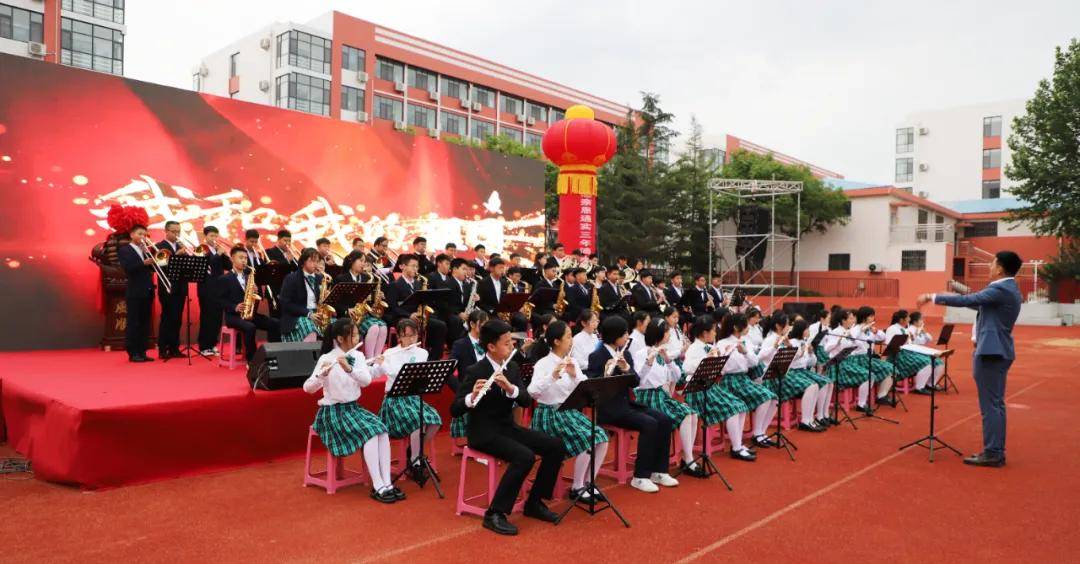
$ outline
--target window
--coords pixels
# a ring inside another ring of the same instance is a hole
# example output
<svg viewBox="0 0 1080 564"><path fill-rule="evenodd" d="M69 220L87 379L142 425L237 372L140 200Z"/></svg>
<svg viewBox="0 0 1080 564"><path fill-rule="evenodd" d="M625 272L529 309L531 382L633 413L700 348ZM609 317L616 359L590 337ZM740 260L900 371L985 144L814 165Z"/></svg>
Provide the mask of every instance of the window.
<svg viewBox="0 0 1080 564"><path fill-rule="evenodd" d="M43 14L0 4L0 38L10 39L25 42L43 42Z"/></svg>
<svg viewBox="0 0 1080 564"><path fill-rule="evenodd" d="M944 217L938 214L935 214L934 224L935 224L934 232L935 234L935 242L943 242L944 240L945 229L944 228Z"/></svg>
<svg viewBox="0 0 1080 564"><path fill-rule="evenodd" d="M532 103L528 103L526 114L530 117L534 118L536 122L547 122L548 110L546 106L537 105Z"/></svg>
<svg viewBox="0 0 1080 564"><path fill-rule="evenodd" d="M850 200L846 200L844 203L844 214L846 217L850 217L852 213L852 204Z"/></svg>
<svg viewBox="0 0 1080 564"><path fill-rule="evenodd" d="M441 128L442 132L457 135L463 136L467 135L467 126L465 116L450 112L444 110L441 115L442 119Z"/></svg>
<svg viewBox="0 0 1080 564"><path fill-rule="evenodd" d="M542 143L542 136L543 135L531 132L525 132L525 145L534 147L540 150Z"/></svg>
<svg viewBox="0 0 1080 564"><path fill-rule="evenodd" d="M911 182L913 179L913 158L896 158L895 179L896 182Z"/></svg>
<svg viewBox="0 0 1080 564"><path fill-rule="evenodd" d="M1001 164L1000 149L987 149L983 151L983 169L989 169L1000 168Z"/></svg>
<svg viewBox="0 0 1080 564"><path fill-rule="evenodd" d="M990 117L985 117L983 121L983 137L997 137L1001 136L1001 116L992 116Z"/></svg>
<svg viewBox="0 0 1080 564"><path fill-rule="evenodd" d="M409 81L409 86L415 88L427 91L432 90L437 90L437 78L435 74L425 70L411 67L408 70Z"/></svg>
<svg viewBox="0 0 1080 564"><path fill-rule="evenodd" d="M828 254L828 270L833 271L850 271L850 254Z"/></svg>
<svg viewBox="0 0 1080 564"><path fill-rule="evenodd" d="M329 116L330 96L330 81L298 73L289 73L276 78L276 103L278 107L291 109L324 116Z"/></svg>
<svg viewBox="0 0 1080 564"><path fill-rule="evenodd" d="M342 97L341 106L342 110L353 111L364 111L364 99L365 93L364 89L355 88L347 86L342 86Z"/></svg>
<svg viewBox="0 0 1080 564"><path fill-rule="evenodd" d="M522 141L522 131L518 129L511 128L503 126L500 129L499 135L507 137L519 143L523 142Z"/></svg>
<svg viewBox="0 0 1080 564"><path fill-rule="evenodd" d="M414 104L408 104L408 125L415 127L420 127L430 129L434 129L436 125L435 119L436 115L435 109L430 107Z"/></svg>
<svg viewBox="0 0 1080 564"><path fill-rule="evenodd" d="M903 250L901 258L901 271L926 271L926 250Z"/></svg>
<svg viewBox="0 0 1080 564"><path fill-rule="evenodd" d="M331 56L331 41L323 38L299 31L292 30L278 36L277 49L277 68L287 65L306 69L325 74L330 74Z"/></svg>
<svg viewBox="0 0 1080 564"><path fill-rule="evenodd" d="M403 116L403 101L376 95L374 98L374 104L375 116L380 119L394 121L404 121Z"/></svg>
<svg viewBox="0 0 1080 564"><path fill-rule="evenodd" d="M482 141L494 135L494 128L493 123L474 119L472 123L472 137L477 140Z"/></svg>
<svg viewBox="0 0 1080 564"><path fill-rule="evenodd" d="M501 108L503 112L509 113L517 115L523 113L523 100L502 94L501 97Z"/></svg>
<svg viewBox="0 0 1080 564"><path fill-rule="evenodd" d="M404 65L393 61L377 57L376 62L376 75L378 79L395 82L404 82Z"/></svg>
<svg viewBox="0 0 1080 564"><path fill-rule="evenodd" d="M123 74L123 35L117 30L80 21L62 18L61 49L61 64L119 75Z"/></svg>
<svg viewBox="0 0 1080 564"><path fill-rule="evenodd" d="M1000 190L1000 180L984 180L982 183L982 199L995 199L1001 197Z"/></svg>
<svg viewBox="0 0 1080 564"><path fill-rule="evenodd" d="M238 77L238 61L239 53L235 53L230 55L229 62L229 78Z"/></svg>
<svg viewBox="0 0 1080 564"><path fill-rule="evenodd" d="M76 13L85 15L121 24L124 24L125 4L125 0L62 0L62 9Z"/></svg>
<svg viewBox="0 0 1080 564"><path fill-rule="evenodd" d="M342 45L342 69L356 72L365 70L366 62L366 58L365 51L348 45Z"/></svg>
<svg viewBox="0 0 1080 564"><path fill-rule="evenodd" d="M925 241L928 236L928 230L926 226L929 222L929 215L927 210L919 208L917 216L918 217L916 229L916 241Z"/></svg>
<svg viewBox="0 0 1080 564"><path fill-rule="evenodd" d="M907 128L900 128L896 130L896 153L899 154L912 152L914 144L914 129L912 126Z"/></svg>
<svg viewBox="0 0 1080 564"><path fill-rule="evenodd" d="M468 100L468 84L465 82L443 76L441 80L440 90L442 95L452 97L461 100Z"/></svg>
<svg viewBox="0 0 1080 564"><path fill-rule="evenodd" d="M565 115L565 111L553 108L551 110L551 122L553 123L560 120L564 119Z"/></svg>
<svg viewBox="0 0 1080 564"><path fill-rule="evenodd" d="M486 107L495 108L495 92L492 90L474 85L472 89L472 101L479 103Z"/></svg>
<svg viewBox="0 0 1080 564"><path fill-rule="evenodd" d="M965 230L965 237L996 237L998 234L998 221L982 221L980 222L973 222Z"/></svg>

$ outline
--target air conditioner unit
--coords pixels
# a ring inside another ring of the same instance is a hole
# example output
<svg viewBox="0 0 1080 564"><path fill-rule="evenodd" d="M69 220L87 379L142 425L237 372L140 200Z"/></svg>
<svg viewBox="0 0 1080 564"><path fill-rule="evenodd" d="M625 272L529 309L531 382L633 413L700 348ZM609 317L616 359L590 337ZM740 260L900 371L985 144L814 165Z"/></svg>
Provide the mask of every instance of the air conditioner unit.
<svg viewBox="0 0 1080 564"><path fill-rule="evenodd" d="M395 81L394 86L395 91L400 92L404 92L406 88L405 83L403 82L399 82Z"/></svg>
<svg viewBox="0 0 1080 564"><path fill-rule="evenodd" d="M430 100L437 101L439 100L439 93L437 90L431 89L433 90L428 90L428 95Z"/></svg>
<svg viewBox="0 0 1080 564"><path fill-rule="evenodd" d="M34 56L44 57L47 53L46 52L46 46L44 43L34 42L29 42L27 45L29 55Z"/></svg>
<svg viewBox="0 0 1080 564"><path fill-rule="evenodd" d="M269 50L272 44L272 41L270 37L262 37L259 44L261 49L265 50Z"/></svg>
<svg viewBox="0 0 1080 564"><path fill-rule="evenodd" d="M406 123L403 121L395 121L394 124L394 129L397 130L402 131L406 129Z"/></svg>
<svg viewBox="0 0 1080 564"><path fill-rule="evenodd" d="M868 268L871 273L879 273L883 272L885 268L883 264L879 263L870 263Z"/></svg>
<svg viewBox="0 0 1080 564"><path fill-rule="evenodd" d="M369 77L368 73L362 70L361 70L357 72L357 78L358 82L362 83L366 83L368 81Z"/></svg>
<svg viewBox="0 0 1080 564"><path fill-rule="evenodd" d="M917 130L920 136L925 136L929 134L929 129L925 127L921 127Z"/></svg>
<svg viewBox="0 0 1080 564"><path fill-rule="evenodd" d="M925 163L920 163L919 166L919 171L921 172L925 172L929 170L929 165Z"/></svg>
<svg viewBox="0 0 1080 564"><path fill-rule="evenodd" d="M267 80L260 80L259 83L259 90L265 92L269 91L270 87L270 82Z"/></svg>
<svg viewBox="0 0 1080 564"><path fill-rule="evenodd" d="M368 116L366 112L364 111L358 111L357 114L357 121L361 122L365 122L368 120Z"/></svg>
<svg viewBox="0 0 1080 564"><path fill-rule="evenodd" d="M428 134L430 137L438 139L440 136L440 131L437 129L428 129Z"/></svg>
<svg viewBox="0 0 1080 564"><path fill-rule="evenodd" d="M475 111L480 111L482 107L482 105L478 102L473 102L472 105L472 110Z"/></svg>
<svg viewBox="0 0 1080 564"><path fill-rule="evenodd" d="M516 119L518 123L526 123L526 115L524 114L516 114Z"/></svg>
<svg viewBox="0 0 1080 564"><path fill-rule="evenodd" d="M472 106L472 103L467 99L461 99L460 102L461 108L467 110Z"/></svg>
<svg viewBox="0 0 1080 564"><path fill-rule="evenodd" d="M534 126L536 123L536 119L533 117L528 117L527 121L527 125L532 126Z"/></svg>

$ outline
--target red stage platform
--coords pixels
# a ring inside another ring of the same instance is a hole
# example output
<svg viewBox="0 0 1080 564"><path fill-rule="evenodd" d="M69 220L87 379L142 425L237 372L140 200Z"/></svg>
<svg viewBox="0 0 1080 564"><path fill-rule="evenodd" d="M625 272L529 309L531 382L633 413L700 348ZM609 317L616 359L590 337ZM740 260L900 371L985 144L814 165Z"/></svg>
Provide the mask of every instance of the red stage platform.
<svg viewBox="0 0 1080 564"><path fill-rule="evenodd" d="M309 395L300 390L251 391L243 369L227 370L196 356L189 367L184 359L141 364L128 363L126 353L83 350L0 353L0 441L5 436L12 447L31 460L38 478L90 488L113 487L251 464L303 453L307 428L313 420L319 394ZM365 390L361 403L376 413L383 397L383 385L374 384ZM447 422L451 392L446 390L432 402Z"/></svg>

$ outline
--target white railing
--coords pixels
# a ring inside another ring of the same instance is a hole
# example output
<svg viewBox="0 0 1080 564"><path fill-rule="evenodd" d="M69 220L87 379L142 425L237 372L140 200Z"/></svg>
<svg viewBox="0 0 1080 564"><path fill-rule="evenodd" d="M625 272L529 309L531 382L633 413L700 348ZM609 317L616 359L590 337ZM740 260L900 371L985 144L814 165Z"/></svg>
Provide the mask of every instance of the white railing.
<svg viewBox="0 0 1080 564"><path fill-rule="evenodd" d="M936 243L953 242L954 225L941 223L943 224L925 224L891 225L890 230L890 243Z"/></svg>

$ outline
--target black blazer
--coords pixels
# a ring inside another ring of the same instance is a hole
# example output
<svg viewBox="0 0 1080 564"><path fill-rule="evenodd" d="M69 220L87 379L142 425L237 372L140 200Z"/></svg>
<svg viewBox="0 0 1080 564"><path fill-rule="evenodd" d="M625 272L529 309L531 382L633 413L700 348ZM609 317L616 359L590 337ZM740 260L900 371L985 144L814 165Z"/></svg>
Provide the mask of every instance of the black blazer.
<svg viewBox="0 0 1080 564"><path fill-rule="evenodd" d="M455 418L468 414L466 435L469 443L483 443L507 430L516 427L513 418L513 409L515 405L525 408L531 405L532 400L521 380L519 366L512 360L505 370L504 375L510 383L518 388L518 396L514 399L507 398L503 391L494 384L477 405L470 409L465 405L465 398L470 394L477 380L490 378L494 373L495 367L486 358L471 366L465 373L465 377L461 383L451 407L451 413Z"/></svg>
<svg viewBox="0 0 1080 564"><path fill-rule="evenodd" d="M615 287L610 282L606 282L598 289L598 298L605 313L616 313L622 310L622 307L615 308L621 297Z"/></svg>
<svg viewBox="0 0 1080 564"><path fill-rule="evenodd" d="M244 290L236 276L234 271L230 270L218 278L216 282L216 286L219 304L226 316L238 316L236 309L237 305L243 302L244 294ZM245 272L245 275L251 271L249 267Z"/></svg>
<svg viewBox="0 0 1080 564"><path fill-rule="evenodd" d="M492 316L495 316L495 312L498 305L499 301L496 297L494 281L490 276L485 276L480 279L477 286L478 302L478 306ZM499 279L500 291L499 297L509 292L509 282L506 278Z"/></svg>
<svg viewBox="0 0 1080 564"><path fill-rule="evenodd" d="M167 293L164 285L159 283L158 288L159 295L163 298L167 296L177 298L182 298L186 296L188 292L188 283L184 283L174 282L171 287L171 292ZM164 240L160 240L154 247L160 250L168 250L171 254L182 248L178 243L175 249Z"/></svg>
<svg viewBox="0 0 1080 564"><path fill-rule="evenodd" d="M553 279L550 284L549 282L541 276L534 287L534 291L543 288L550 288L556 290L556 300L557 298L557 294L563 282L557 278ZM554 309L555 299L546 307L535 307L532 312L536 315L554 314Z"/></svg>
<svg viewBox="0 0 1080 564"><path fill-rule="evenodd" d="M457 361L457 377L452 381L448 379L448 383L453 391L456 393L460 386L459 382L464 379L467 371L470 367L477 363L476 355L469 337L470 336L466 335L458 339L452 344L450 357Z"/></svg>
<svg viewBox="0 0 1080 564"><path fill-rule="evenodd" d="M632 385L600 406L598 417L605 419L616 418L636 408L643 408L641 404L631 401L629 388L636 388L640 382L639 378L633 367L633 361L629 351L624 351L623 356L630 367L625 372L616 367L613 375L630 374L633 378ZM604 376L604 369L607 362L613 357L606 346L601 345L589 355L589 361L586 374L590 378L599 378Z"/></svg>
<svg viewBox="0 0 1080 564"><path fill-rule="evenodd" d="M280 309L280 327L283 335L290 333L295 329L298 319L308 316L306 283L302 269L287 274L283 281L281 290L277 297L278 305Z"/></svg>
<svg viewBox="0 0 1080 564"><path fill-rule="evenodd" d="M682 311L683 306L679 304L680 300L682 299L676 291L674 287L670 286L663 291L668 304ZM684 296L687 289L683 288L682 291Z"/></svg>
<svg viewBox="0 0 1080 564"><path fill-rule="evenodd" d="M696 287L694 287L685 291L689 292L688 303L694 315L699 316L704 314L712 310L707 310L707 303L702 291Z"/></svg>
<svg viewBox="0 0 1080 564"><path fill-rule="evenodd" d="M467 280L462 280L460 288L456 280L451 277L445 282L439 282L439 287L448 289L450 293L447 298L441 301L439 309L443 316L448 319L456 316L465 310L470 295L472 291L472 283Z"/></svg>
<svg viewBox="0 0 1080 564"><path fill-rule="evenodd" d="M722 292L715 288L711 286L707 286L708 292L713 298L714 307L717 308L721 307L723 302L723 297Z"/></svg>
<svg viewBox="0 0 1080 564"><path fill-rule="evenodd" d="M129 298L147 298L153 296L154 284L153 276L154 272L153 267L145 264L137 251L128 243L117 247L117 254L120 265L127 275L128 281L125 294Z"/></svg>
<svg viewBox="0 0 1080 564"><path fill-rule="evenodd" d="M393 326L400 319L409 317L417 311L414 310L408 310L400 306L411 294L420 289L421 285L419 279L415 279L412 285L408 284L404 277L398 277L393 283L388 286L384 286L384 292L387 298L387 302L389 306L385 315L388 325Z"/></svg>
<svg viewBox="0 0 1080 564"><path fill-rule="evenodd" d="M298 267L298 262L288 255L279 247L276 245L266 250L266 255L270 260L285 264L291 264Z"/></svg>
<svg viewBox="0 0 1080 564"><path fill-rule="evenodd" d="M636 310L649 312L654 317L659 314L660 308L651 289L647 287L639 282L635 282L631 291L633 297Z"/></svg>
<svg viewBox="0 0 1080 564"><path fill-rule="evenodd" d="M575 284L567 285L565 294L567 303L563 315L563 319L568 322L576 322L582 311L590 306L591 295L584 292L581 286Z"/></svg>

